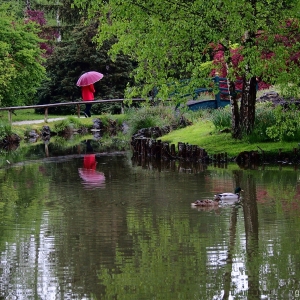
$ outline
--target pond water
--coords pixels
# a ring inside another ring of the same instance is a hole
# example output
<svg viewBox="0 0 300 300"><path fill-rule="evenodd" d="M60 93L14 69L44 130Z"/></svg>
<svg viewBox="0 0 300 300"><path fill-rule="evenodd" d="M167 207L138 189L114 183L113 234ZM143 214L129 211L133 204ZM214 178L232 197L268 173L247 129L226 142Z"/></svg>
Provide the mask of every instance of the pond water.
<svg viewBox="0 0 300 300"><path fill-rule="evenodd" d="M219 166L183 163L172 161L133 161L129 152L87 154L82 152L78 154L50 156L41 158L41 153L32 159L22 162L11 163L0 169L0 299L296 299L300 297L300 170L291 166L262 166L246 170L235 165ZM216 192L232 192L237 185L243 188L242 205L200 209L191 208L190 203L198 199L212 198Z"/></svg>

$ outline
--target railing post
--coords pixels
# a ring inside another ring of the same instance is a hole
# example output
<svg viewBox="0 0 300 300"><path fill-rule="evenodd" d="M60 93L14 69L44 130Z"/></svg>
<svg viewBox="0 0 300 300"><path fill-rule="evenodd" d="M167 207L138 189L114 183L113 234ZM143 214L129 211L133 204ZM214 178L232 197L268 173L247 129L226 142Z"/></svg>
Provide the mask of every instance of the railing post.
<svg viewBox="0 0 300 300"><path fill-rule="evenodd" d="M81 105L77 104L77 113L79 119L80 117L80 106Z"/></svg>
<svg viewBox="0 0 300 300"><path fill-rule="evenodd" d="M121 105L121 114L124 114L124 102L122 100Z"/></svg>
<svg viewBox="0 0 300 300"><path fill-rule="evenodd" d="M11 126L12 123L12 111L10 110L8 110L8 121Z"/></svg>
<svg viewBox="0 0 300 300"><path fill-rule="evenodd" d="M48 107L46 107L45 110L44 118L44 122L47 123L48 115Z"/></svg>

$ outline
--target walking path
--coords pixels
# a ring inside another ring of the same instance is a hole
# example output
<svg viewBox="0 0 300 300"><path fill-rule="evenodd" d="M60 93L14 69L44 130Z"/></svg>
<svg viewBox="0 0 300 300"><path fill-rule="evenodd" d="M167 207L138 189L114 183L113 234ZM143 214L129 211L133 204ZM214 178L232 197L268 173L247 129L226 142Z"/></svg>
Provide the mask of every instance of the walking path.
<svg viewBox="0 0 300 300"><path fill-rule="evenodd" d="M44 120L32 120L28 121L22 121L12 122L12 125L20 125L35 124L44 123ZM66 117L60 117L58 118L49 118L47 121L47 123L57 121L66 119ZM80 118L84 118L86 117L82 117Z"/></svg>

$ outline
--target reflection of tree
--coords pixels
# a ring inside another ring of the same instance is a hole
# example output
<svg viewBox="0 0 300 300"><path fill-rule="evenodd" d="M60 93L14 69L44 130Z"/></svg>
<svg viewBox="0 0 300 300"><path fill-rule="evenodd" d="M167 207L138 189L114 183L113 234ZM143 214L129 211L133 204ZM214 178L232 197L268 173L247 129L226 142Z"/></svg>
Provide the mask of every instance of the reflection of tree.
<svg viewBox="0 0 300 300"><path fill-rule="evenodd" d="M233 205L230 217L229 236L229 241L228 252L226 262L226 271L224 275L224 292L223 299L228 299L230 294L231 284L231 278L233 262L233 258L236 241L237 218L238 216L238 207ZM234 187L240 187L242 186L241 181L242 183L243 172L240 170L236 170L232 172L234 173L232 178Z"/></svg>
<svg viewBox="0 0 300 300"><path fill-rule="evenodd" d="M1 255L0 259L1 263L0 276L0 299L3 293L8 293L11 286L13 291L18 293L17 286L30 289L33 283L36 283L35 276L36 266L34 262L36 245L35 240L39 238L41 227L42 210L44 206L48 193L48 183L43 174L43 166L38 164L33 164L29 165L23 165L5 170L0 170L0 234L0 249ZM27 263L30 268L25 268Z"/></svg>
<svg viewBox="0 0 300 300"><path fill-rule="evenodd" d="M245 194L243 204L244 220L245 224L246 242L247 263L248 283L248 299L260 299L260 295L259 282L260 282L259 273L260 264L258 262L259 253L258 244L258 211L256 199L256 185L255 181L252 176L248 176L246 181L244 181L245 187L244 186Z"/></svg>
<svg viewBox="0 0 300 300"><path fill-rule="evenodd" d="M228 298L230 293L237 299L245 289L235 285L243 281L242 274L236 274L234 267L238 264L242 264L248 277L244 282L248 289L248 299L258 299L264 284L268 290L277 289L284 282L280 296L288 290L295 290L300 273L299 242L297 238L300 226L300 218L282 209L281 196L277 195L276 205L256 204L256 186L262 185L272 192L293 189L295 173L279 171L273 177L262 172L256 178L251 170L234 172L234 178L231 170L214 170L191 176L178 171L178 167L170 164L166 172L161 167L160 172L128 167L127 159L111 156L108 163L98 155L97 159L107 177L107 188L94 193L80 188L77 168L82 165L83 155L73 161L56 159L51 163L16 168L9 170L0 170L0 178L5 184L0 184L0 218L4 223L23 224L21 230L11 230L9 236L0 222L0 251L8 242L11 252L1 252L1 259L9 261L5 267L7 278L0 273L2 282L11 282L12 288L22 284L30 289L36 288L36 292L47 284L57 290L61 299L71 294L81 299L91 294L100 299L173 299L181 297L187 299L215 299ZM215 188L220 188L220 181L223 186L241 186L243 190L243 208L221 208L218 212L190 210L188 199L193 198L200 188L208 194ZM260 245L258 245L258 209L260 216ZM113 185L112 180L121 180L122 187ZM24 276L20 283L18 276L22 271ZM27 180L15 180L19 176ZM136 193L143 199L135 198ZM243 210L244 218L239 214ZM282 180L274 182L273 178Z"/></svg>
<svg viewBox="0 0 300 300"><path fill-rule="evenodd" d="M233 206L230 219L229 236L230 237L229 244L228 255L226 261L226 267L227 269L224 275L224 292L223 299L228 299L229 297L230 290L231 284L231 277L233 260L234 248L235 248L236 234L238 208Z"/></svg>
<svg viewBox="0 0 300 300"><path fill-rule="evenodd" d="M255 181L251 175L249 175L245 178L243 178L243 171L233 171L233 179L236 186L242 186L244 191L243 200L243 208L246 239L246 244L248 279L248 299L259 299L260 292L259 289L259 265L256 260L258 256L258 212L256 200L256 188ZM232 263L232 256L233 256L236 238L237 216L238 211L237 207L233 207L230 220L230 234L229 247L227 259L227 270L224 276L224 294L223 299L227 299L229 298L231 283Z"/></svg>
<svg viewBox="0 0 300 300"><path fill-rule="evenodd" d="M216 241L219 237L218 220L214 218L208 219L204 214L201 223L194 227L186 216L171 215L162 217L153 213L152 209L144 210L142 215L137 208L131 208L127 212L128 235L133 238L133 252L130 258L125 258L120 248L116 249L115 267L109 268L102 264L98 272L100 281L105 288L105 293L101 295L101 299L113 299L121 295L123 299L170 299L175 299L180 294L184 295L184 299L194 299L196 294L201 299L212 299L216 294L220 294L222 282L215 279L221 277L222 269L216 266L216 251L211 250L211 257L207 256L208 249L217 249Z"/></svg>
<svg viewBox="0 0 300 300"><path fill-rule="evenodd" d="M215 263L215 256L210 257L207 253L208 248L216 248L221 235L219 219L215 214L210 215L205 213L200 219L196 216L191 220L187 214L177 214L180 209L186 209L186 203L182 203L178 197L178 191L174 190L174 183L181 187L190 185L190 179L184 174L178 172L172 173L147 172L139 169L134 176L129 173L134 171L126 165L124 160L111 156L109 164L101 164L102 158L98 157L101 168L107 176L108 181L107 188L98 193L95 200L95 194L83 189L76 189L76 197L74 193L74 183L78 182L76 167L82 164L82 158L72 164L65 162L52 164L46 169L53 179L51 183L51 198L67 199L61 203L63 210L63 225L55 226L51 231L56 241L56 263L61 268L65 266L69 268L73 291L79 291L82 286L86 292L91 292L100 299L109 299L115 295L122 295L122 299L134 299L132 291L136 294L136 299L147 298L151 295L166 295L165 299L174 299L174 292L182 290L191 300L194 295L203 295L203 299L212 299L216 291L220 291L222 282L214 280L221 277L222 269ZM114 178L122 178L123 187L130 186L129 190L121 188L111 188L109 173ZM141 206L140 198L137 208L133 199L127 199L134 193L141 195L148 195L145 203ZM201 174L197 179L203 181L206 177ZM95 279L96 274L100 276L101 280ZM99 288L95 289L95 280ZM91 274L87 280L86 274ZM64 285L70 283L65 281ZM177 207L182 204L182 208ZM182 192L181 196L186 194Z"/></svg>

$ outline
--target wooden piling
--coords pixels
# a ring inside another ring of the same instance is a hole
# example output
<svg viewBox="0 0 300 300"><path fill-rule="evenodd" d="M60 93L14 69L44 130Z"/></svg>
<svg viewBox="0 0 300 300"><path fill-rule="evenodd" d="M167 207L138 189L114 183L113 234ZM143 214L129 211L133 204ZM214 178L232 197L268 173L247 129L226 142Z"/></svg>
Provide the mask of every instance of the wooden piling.
<svg viewBox="0 0 300 300"><path fill-rule="evenodd" d="M171 154L173 157L177 157L176 156L175 144L171 144Z"/></svg>

